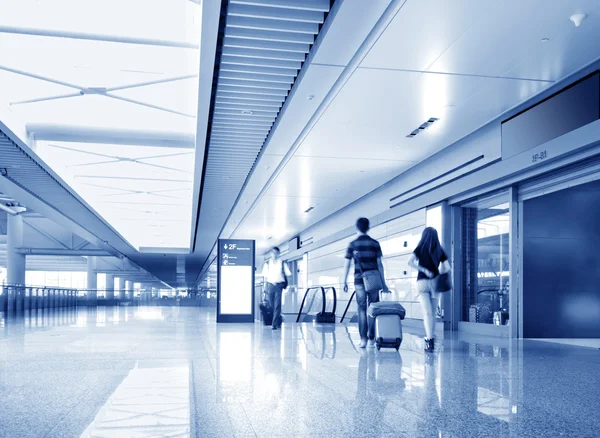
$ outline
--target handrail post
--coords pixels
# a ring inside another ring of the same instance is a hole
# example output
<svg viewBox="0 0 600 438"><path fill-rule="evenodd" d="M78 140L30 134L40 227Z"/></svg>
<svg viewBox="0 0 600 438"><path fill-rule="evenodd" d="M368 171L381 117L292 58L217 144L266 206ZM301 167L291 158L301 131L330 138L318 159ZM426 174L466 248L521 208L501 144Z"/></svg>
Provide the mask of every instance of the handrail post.
<svg viewBox="0 0 600 438"><path fill-rule="evenodd" d="M296 323L298 323L300 319L302 312L308 293L311 289L310 287L306 289L301 305L299 310Z"/></svg>
<svg viewBox="0 0 600 438"><path fill-rule="evenodd" d="M342 323L346 315L349 308L352 303L353 298L355 297L356 291L354 291L351 296L346 307L341 319L340 323Z"/></svg>
<svg viewBox="0 0 600 438"><path fill-rule="evenodd" d="M323 286L320 286L322 297L322 308L321 315L324 315L326 312L326 295L325 290Z"/></svg>

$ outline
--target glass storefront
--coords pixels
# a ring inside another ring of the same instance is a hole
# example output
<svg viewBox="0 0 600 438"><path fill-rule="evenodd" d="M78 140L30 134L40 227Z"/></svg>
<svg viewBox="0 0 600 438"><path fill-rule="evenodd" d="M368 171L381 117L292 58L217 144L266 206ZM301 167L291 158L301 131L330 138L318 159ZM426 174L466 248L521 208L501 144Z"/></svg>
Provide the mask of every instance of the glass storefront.
<svg viewBox="0 0 600 438"><path fill-rule="evenodd" d="M462 320L468 322L502 325L508 325L510 262L509 246L510 236L510 207L508 193L476 201L463 206L461 210L462 258Z"/></svg>

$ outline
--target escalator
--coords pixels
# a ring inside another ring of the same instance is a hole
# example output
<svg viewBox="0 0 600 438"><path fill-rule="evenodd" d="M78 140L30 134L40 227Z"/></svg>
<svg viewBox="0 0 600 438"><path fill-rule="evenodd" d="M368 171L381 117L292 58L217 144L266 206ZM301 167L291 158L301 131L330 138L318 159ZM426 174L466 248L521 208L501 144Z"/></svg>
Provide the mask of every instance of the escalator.
<svg viewBox="0 0 600 438"><path fill-rule="evenodd" d="M336 319L335 315L337 304L337 294L335 288L331 287L325 288L320 286L312 287L306 289L296 320L297 323L304 322L331 323L335 323Z"/></svg>

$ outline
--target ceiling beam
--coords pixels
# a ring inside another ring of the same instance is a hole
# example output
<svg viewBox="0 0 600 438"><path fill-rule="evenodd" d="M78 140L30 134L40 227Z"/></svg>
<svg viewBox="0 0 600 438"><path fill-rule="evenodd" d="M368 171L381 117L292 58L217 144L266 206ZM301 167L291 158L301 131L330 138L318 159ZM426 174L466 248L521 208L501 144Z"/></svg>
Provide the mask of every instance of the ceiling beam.
<svg viewBox="0 0 600 438"><path fill-rule="evenodd" d="M63 125L39 124L27 124L27 131L32 134L37 141L55 141L104 144L114 144L136 146L155 146L192 149L195 147L195 135L192 133L178 133L154 131L123 130L108 128L98 128Z"/></svg>
<svg viewBox="0 0 600 438"><path fill-rule="evenodd" d="M89 249L75 250L71 249L49 248L19 248L15 251L20 254L32 255L55 256L112 256L112 254L107 251L99 249Z"/></svg>
<svg viewBox="0 0 600 438"><path fill-rule="evenodd" d="M99 34L94 34L90 33L62 31L47 29L40 29L2 25L0 28L0 33L5 33L45 37L64 38L70 39L96 41L131 44L155 46L172 47L176 48L195 49L199 48L198 44L182 41L172 41L146 38Z"/></svg>

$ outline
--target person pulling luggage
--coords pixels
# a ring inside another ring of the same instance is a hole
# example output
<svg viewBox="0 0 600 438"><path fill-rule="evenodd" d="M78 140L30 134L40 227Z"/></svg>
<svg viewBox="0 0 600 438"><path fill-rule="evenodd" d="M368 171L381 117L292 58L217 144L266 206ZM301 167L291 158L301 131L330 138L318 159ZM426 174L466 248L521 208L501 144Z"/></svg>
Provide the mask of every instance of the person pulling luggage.
<svg viewBox="0 0 600 438"><path fill-rule="evenodd" d="M437 309L441 292L446 292L448 288L438 285L439 275L448 273L451 269L446 253L440 243L437 230L432 227L426 227L423 232L421 239L410 258L407 264L418 271L417 286L418 298L422 309L424 326L426 334L425 340L425 351L430 352L434 351L434 339L435 317L434 313ZM438 269L441 263L443 270Z"/></svg>
<svg viewBox="0 0 600 438"><path fill-rule="evenodd" d="M375 347L375 329L373 320L367 317L367 308L372 303L379 302L379 291L389 292L385 279L382 261L382 252L379 242L368 235L370 224L369 220L365 217L357 219L356 226L358 237L349 244L345 256L346 260L344 278L344 292L348 292L348 286L347 281L353 259L355 268L354 281L358 311L358 323L361 340L360 348Z"/></svg>
<svg viewBox="0 0 600 438"><path fill-rule="evenodd" d="M273 309L272 329L276 330L280 328L282 323L281 309L282 303L282 292L288 285L287 277L292 275L286 263L279 258L280 252L279 247L275 247L270 250L271 258L266 262L263 268L263 276L267 285L267 293L269 297L269 301Z"/></svg>

